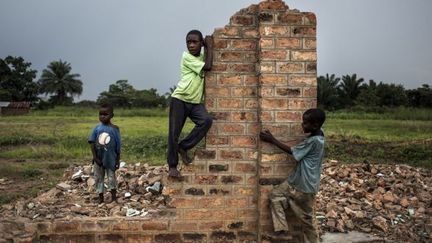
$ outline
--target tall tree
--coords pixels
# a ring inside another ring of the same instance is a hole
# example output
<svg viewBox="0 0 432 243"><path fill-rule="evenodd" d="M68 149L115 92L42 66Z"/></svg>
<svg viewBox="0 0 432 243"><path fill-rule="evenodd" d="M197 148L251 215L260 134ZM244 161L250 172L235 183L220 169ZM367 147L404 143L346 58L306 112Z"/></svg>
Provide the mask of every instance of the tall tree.
<svg viewBox="0 0 432 243"><path fill-rule="evenodd" d="M0 59L0 100L7 101L30 101L30 102L38 100L37 93L38 95L38 84L33 81L36 76L37 71L30 69L31 63L26 61L21 57L16 57L8 56L4 59Z"/></svg>
<svg viewBox="0 0 432 243"><path fill-rule="evenodd" d="M354 101L355 101L360 92L360 87L361 83L365 80L362 78L358 79L356 74L352 74L350 77L350 75L346 75L342 76L342 82L338 85L341 100L342 100L344 106L347 107L354 105Z"/></svg>
<svg viewBox="0 0 432 243"><path fill-rule="evenodd" d="M375 81L373 80L369 80L369 84L362 84L360 87L360 91L355 101L356 104L366 106L377 106L379 103L379 98L377 95L377 85Z"/></svg>
<svg viewBox="0 0 432 243"><path fill-rule="evenodd" d="M122 107L129 107L132 105L131 100L136 91L134 87L128 83L128 80L118 80L115 84L111 84L108 91L105 91L101 92L97 100L98 103L110 103L115 106Z"/></svg>
<svg viewBox="0 0 432 243"><path fill-rule="evenodd" d="M327 73L325 77L323 76L318 77L318 104L321 108L328 109L335 109L338 105L338 98L337 87L340 80L340 78L336 78L334 74L330 75Z"/></svg>
<svg viewBox="0 0 432 243"><path fill-rule="evenodd" d="M58 61L54 61L49 64L47 68L43 70L41 77L39 80L40 88L40 93L49 94L53 94L50 99L54 104L58 104L63 105L72 103L73 99L73 96L81 94L83 89L82 86L82 81L79 79L80 75L71 73L71 64L60 60Z"/></svg>

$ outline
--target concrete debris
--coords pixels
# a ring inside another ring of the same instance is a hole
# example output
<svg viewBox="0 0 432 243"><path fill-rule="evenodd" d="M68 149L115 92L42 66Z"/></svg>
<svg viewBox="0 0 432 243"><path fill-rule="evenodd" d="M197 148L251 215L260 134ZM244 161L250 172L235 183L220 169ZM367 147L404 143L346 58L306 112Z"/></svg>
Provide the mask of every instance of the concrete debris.
<svg viewBox="0 0 432 243"><path fill-rule="evenodd" d="M166 208L166 204L170 201L170 196L157 193L163 189L162 181L167 171L167 166L151 166L139 163L129 164L123 162L123 166L116 171L116 175L118 180L118 197L117 202L111 202L111 194L107 191L105 194L105 203L98 205L98 196L95 190L95 179L92 173L92 165L79 166L75 166L68 168L63 176L64 181L57 184L56 187L42 194L35 198L27 200L21 200L11 204L5 204L0 207L0 218L24 218L38 221L68 218L72 216L77 217L108 217L113 216L126 217L148 217L149 212L156 212L154 215L159 211ZM0 183L7 183L7 180L1 180ZM154 188L154 190L147 191L146 188Z"/></svg>
<svg viewBox="0 0 432 243"><path fill-rule="evenodd" d="M320 189L317 198L316 208L320 230L327 232L345 232L354 230L366 233L372 233L380 237L403 242L426 242L432 238L431 226L432 222L432 175L431 170L402 165L377 165L368 163L358 164L344 164L331 159L324 164Z"/></svg>

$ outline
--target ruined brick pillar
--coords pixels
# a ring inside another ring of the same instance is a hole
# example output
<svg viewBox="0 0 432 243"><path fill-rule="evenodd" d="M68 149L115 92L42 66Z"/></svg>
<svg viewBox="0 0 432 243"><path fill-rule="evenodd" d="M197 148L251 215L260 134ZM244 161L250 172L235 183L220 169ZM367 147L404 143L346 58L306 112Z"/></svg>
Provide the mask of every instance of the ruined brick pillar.
<svg viewBox="0 0 432 243"><path fill-rule="evenodd" d="M187 231L198 231L206 235L209 241L238 241L259 240L264 242L271 239L272 224L269 212L268 194L272 187L285 179L293 167L287 155L274 147L259 141L258 133L263 129L268 129L276 136L287 143L303 135L300 125L303 111L316 106L316 19L314 13L303 13L296 10L290 10L281 0L268 0L241 10L231 17L229 24L222 28L216 29L213 35L215 44L213 70L206 74L206 108L214 115L214 123L206 139L205 149L197 151L194 165L182 168L185 182L176 185L178 194L173 200L172 205L176 207L179 222L174 225ZM290 220L291 239L295 242L301 242L301 227L295 220Z"/></svg>

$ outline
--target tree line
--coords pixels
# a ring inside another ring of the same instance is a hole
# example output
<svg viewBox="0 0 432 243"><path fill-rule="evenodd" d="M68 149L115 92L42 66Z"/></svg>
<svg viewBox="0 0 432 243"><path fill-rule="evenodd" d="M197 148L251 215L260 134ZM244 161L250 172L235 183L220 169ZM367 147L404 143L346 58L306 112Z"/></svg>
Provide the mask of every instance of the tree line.
<svg viewBox="0 0 432 243"><path fill-rule="evenodd" d="M52 62L43 70L40 79L35 81L37 71L31 68L31 63L27 62L21 57L8 56L0 61L0 101L30 101L37 107L44 108L52 107L56 105L72 105L93 106L107 101L118 107L142 107L146 108L159 107L166 107L170 98L170 94L174 91L175 86L170 88L169 92L160 95L155 88L141 90L137 90L126 80L119 80L109 86L108 90L101 92L96 101L81 101L74 104L74 97L79 96L83 90L83 82L79 79L80 75L72 72L71 64L61 60ZM358 78L356 74L344 75L340 78L331 73L324 76L319 76L317 80L318 92L318 106L327 110L345 109L355 107L396 107L400 106L424 108L432 108L432 89L427 83L416 89L406 89L401 85L391 84L370 80L366 83L363 78ZM39 95L48 95L49 99L45 101L41 99Z"/></svg>
<svg viewBox="0 0 432 243"><path fill-rule="evenodd" d="M428 108L432 107L432 89L428 84L424 84L420 87L415 89L405 89L401 84L391 84L380 82L378 83L371 79L367 84L363 78L358 78L356 74L348 75L343 75L342 78L336 77L335 74L327 74L324 76L319 76L317 81L318 91L318 106L327 110L332 110L345 109L355 107L397 107L402 106L420 108Z"/></svg>

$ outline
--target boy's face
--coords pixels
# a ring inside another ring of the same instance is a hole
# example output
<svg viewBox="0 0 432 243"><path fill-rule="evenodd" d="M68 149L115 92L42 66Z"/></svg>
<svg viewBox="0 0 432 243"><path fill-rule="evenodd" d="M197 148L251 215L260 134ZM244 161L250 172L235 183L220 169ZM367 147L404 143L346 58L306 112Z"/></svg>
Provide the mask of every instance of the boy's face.
<svg viewBox="0 0 432 243"><path fill-rule="evenodd" d="M187 50L188 48L189 53L195 56L199 56L201 52L202 44L203 44L202 41L198 35L194 34L189 34L186 38Z"/></svg>
<svg viewBox="0 0 432 243"><path fill-rule="evenodd" d="M303 119L302 126L304 133L309 133L313 132L317 130L316 124L313 124L310 120L308 116L303 115Z"/></svg>
<svg viewBox="0 0 432 243"><path fill-rule="evenodd" d="M99 118L100 122L104 124L108 124L113 116L113 112L108 108L100 108L99 113Z"/></svg>

